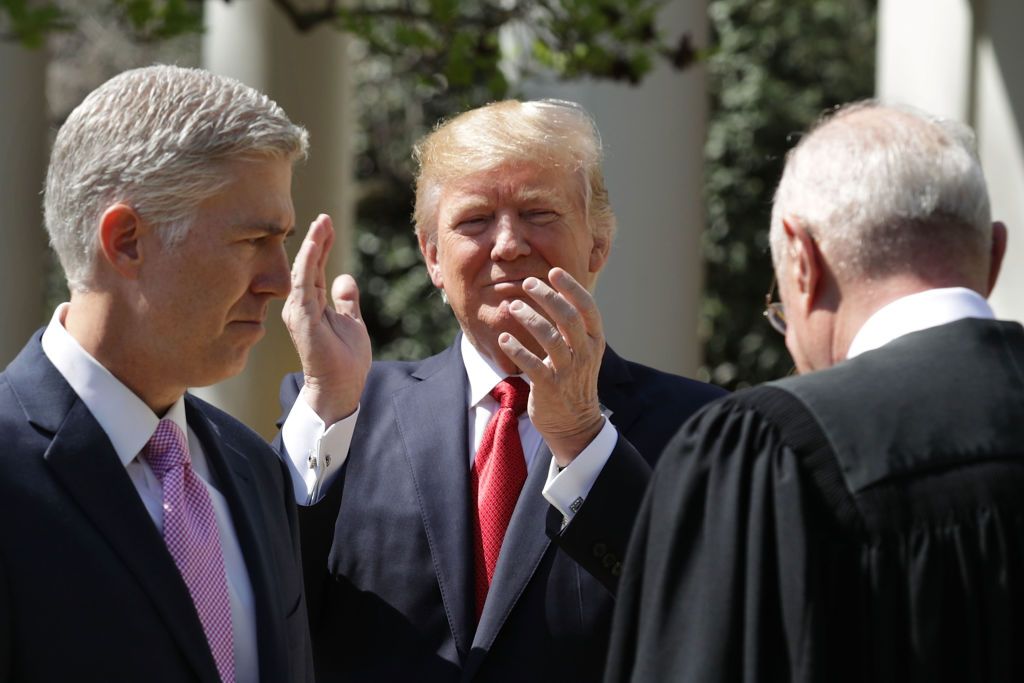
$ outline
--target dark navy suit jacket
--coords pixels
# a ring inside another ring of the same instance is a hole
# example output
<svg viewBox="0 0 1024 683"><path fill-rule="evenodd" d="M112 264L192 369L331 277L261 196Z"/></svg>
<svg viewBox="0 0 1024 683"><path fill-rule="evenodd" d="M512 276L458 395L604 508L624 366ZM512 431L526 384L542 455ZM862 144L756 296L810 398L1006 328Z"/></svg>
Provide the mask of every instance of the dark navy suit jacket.
<svg viewBox="0 0 1024 683"><path fill-rule="evenodd" d="M724 393L717 388L625 361L608 349L599 375L599 396L621 434L611 457L572 523L561 530L561 515L541 496L552 455L545 445L538 454L512 517L480 623L475 624L468 431L468 382L457 340L445 352L418 362L374 362L370 373L345 469L317 506L299 509L318 681L598 681L603 668L615 587L623 553L654 460L673 433L700 406ZM285 416L301 388L302 375L290 375L281 386Z"/></svg>
<svg viewBox="0 0 1024 683"><path fill-rule="evenodd" d="M0 625L0 681L35 682L79 681L216 682L219 678L188 590L117 454L99 424L42 351L38 333L0 376ZM261 680L274 683L312 680L307 617L302 587L294 493L278 458L260 437L223 412L187 394L187 422L201 440L211 470L227 502L253 587Z"/></svg>

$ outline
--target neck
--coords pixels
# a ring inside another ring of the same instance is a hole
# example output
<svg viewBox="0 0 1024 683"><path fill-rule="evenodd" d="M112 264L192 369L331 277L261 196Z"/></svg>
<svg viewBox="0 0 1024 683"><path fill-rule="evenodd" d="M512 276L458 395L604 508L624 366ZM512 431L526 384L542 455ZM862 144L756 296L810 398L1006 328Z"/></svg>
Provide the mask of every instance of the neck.
<svg viewBox="0 0 1024 683"><path fill-rule="evenodd" d="M73 292L69 308L63 321L65 329L88 353L142 400L157 416L162 416L180 397L186 389L165 381L153 363L148 363L145 350L137 340L144 338L137 323L132 316L122 314L129 308L117 302L116 296L109 292Z"/></svg>
<svg viewBox="0 0 1024 683"><path fill-rule="evenodd" d="M962 282L931 282L909 274L899 274L880 280L861 281L854 287L847 287L842 296L842 306L837 309L833 340L833 355L837 361L845 359L853 339L870 317L885 306L903 297L940 287L949 287L964 286L975 290Z"/></svg>

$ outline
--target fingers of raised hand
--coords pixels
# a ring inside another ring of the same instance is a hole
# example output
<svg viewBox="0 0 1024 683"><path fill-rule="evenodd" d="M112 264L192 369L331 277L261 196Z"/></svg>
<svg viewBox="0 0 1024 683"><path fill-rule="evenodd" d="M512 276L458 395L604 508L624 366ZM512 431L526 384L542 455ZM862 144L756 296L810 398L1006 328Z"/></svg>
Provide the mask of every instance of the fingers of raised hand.
<svg viewBox="0 0 1024 683"><path fill-rule="evenodd" d="M559 329L526 302L515 300L510 305L509 309L516 319L542 347L555 367L563 367L571 361L572 351Z"/></svg>
<svg viewBox="0 0 1024 683"><path fill-rule="evenodd" d="M558 328L568 344L573 347L581 343L585 340L586 331L583 319L578 309L564 296L538 278L530 277L525 280L523 286L526 293L543 309Z"/></svg>
<svg viewBox="0 0 1024 683"><path fill-rule="evenodd" d="M330 218L322 213L311 224L297 254L292 270L292 291L298 300L307 300L313 297L319 297L318 290L325 290L325 266L333 240L333 228Z"/></svg>
<svg viewBox="0 0 1024 683"><path fill-rule="evenodd" d="M559 293L575 310L582 320L582 324L589 336L599 338L603 337L602 323L600 313L592 294L582 285L578 282L564 269L556 267L549 270L549 280L551 284Z"/></svg>
<svg viewBox="0 0 1024 683"><path fill-rule="evenodd" d="M335 237L335 232L333 226L333 222L329 215L320 213L311 225L310 231L316 230L316 238L323 243L317 263L317 268L320 278L320 282L326 282L326 265Z"/></svg>
<svg viewBox="0 0 1024 683"><path fill-rule="evenodd" d="M528 349L515 337L508 333L501 333L497 339L502 350L536 385L547 378L551 371L545 364L543 360L539 358Z"/></svg>

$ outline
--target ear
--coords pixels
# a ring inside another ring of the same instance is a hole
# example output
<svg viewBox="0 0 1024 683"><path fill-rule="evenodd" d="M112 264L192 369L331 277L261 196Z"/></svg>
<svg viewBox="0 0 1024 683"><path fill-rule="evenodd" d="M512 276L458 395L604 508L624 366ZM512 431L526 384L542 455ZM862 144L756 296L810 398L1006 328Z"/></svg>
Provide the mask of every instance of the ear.
<svg viewBox="0 0 1024 683"><path fill-rule="evenodd" d="M589 272L596 275L601 271L607 262L610 254L611 240L606 237L600 238L594 237L593 244L591 249L588 268Z"/></svg>
<svg viewBox="0 0 1024 683"><path fill-rule="evenodd" d="M123 277L131 279L137 278L143 259L140 241L145 229L143 221L132 207L119 203L108 206L99 220L98 234L100 250L104 262L112 269Z"/></svg>
<svg viewBox="0 0 1024 683"><path fill-rule="evenodd" d="M439 289L443 289L443 276L438 259L438 250L436 236L436 232L428 234L424 231L417 234L419 246L432 282Z"/></svg>
<svg viewBox="0 0 1024 683"><path fill-rule="evenodd" d="M796 282L795 294L799 299L792 303L798 305L802 311L807 312L812 310L819 297L819 290L823 273L820 251L809 231L795 217L785 217L782 222L786 243L785 269L789 271L786 275ZM792 305L787 301L787 306Z"/></svg>
<svg viewBox="0 0 1024 683"><path fill-rule="evenodd" d="M986 297L990 295L997 281L1007 246L1008 236L1006 226L1001 222L997 221L992 224L992 233L990 259L987 289L985 293Z"/></svg>

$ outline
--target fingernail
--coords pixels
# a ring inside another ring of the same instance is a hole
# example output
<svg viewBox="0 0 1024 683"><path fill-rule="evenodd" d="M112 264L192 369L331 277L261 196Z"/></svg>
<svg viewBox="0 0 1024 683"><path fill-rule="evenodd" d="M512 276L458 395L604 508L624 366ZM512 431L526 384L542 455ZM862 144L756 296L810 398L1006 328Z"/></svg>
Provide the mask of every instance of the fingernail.
<svg viewBox="0 0 1024 683"><path fill-rule="evenodd" d="M524 280L523 287L527 291L535 289L538 285L538 280L533 277L529 277Z"/></svg>
<svg viewBox="0 0 1024 683"><path fill-rule="evenodd" d="M515 311L519 311L525 306L522 302L518 300L514 300L510 305L510 310Z"/></svg>
<svg viewBox="0 0 1024 683"><path fill-rule="evenodd" d="M499 342L502 343L508 343L510 339L511 338L509 333L501 333L499 336Z"/></svg>

